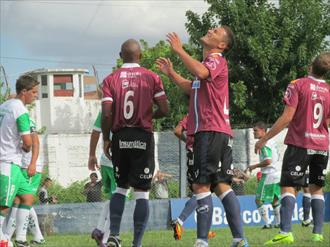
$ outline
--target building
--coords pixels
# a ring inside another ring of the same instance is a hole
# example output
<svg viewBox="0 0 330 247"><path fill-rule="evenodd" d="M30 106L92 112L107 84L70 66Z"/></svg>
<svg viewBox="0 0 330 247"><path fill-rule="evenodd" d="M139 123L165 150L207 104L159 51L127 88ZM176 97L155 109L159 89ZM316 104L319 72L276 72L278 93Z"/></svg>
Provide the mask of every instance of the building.
<svg viewBox="0 0 330 247"><path fill-rule="evenodd" d="M74 134L90 132L92 124L96 117L100 109L100 102L97 93L97 81L95 77L88 74L88 70L84 69L45 69L44 68L26 72L26 74L31 75L40 81L39 96L39 100L37 100L32 114L35 119L37 126L44 127L47 134L53 134L57 133L62 134L67 133Z"/></svg>

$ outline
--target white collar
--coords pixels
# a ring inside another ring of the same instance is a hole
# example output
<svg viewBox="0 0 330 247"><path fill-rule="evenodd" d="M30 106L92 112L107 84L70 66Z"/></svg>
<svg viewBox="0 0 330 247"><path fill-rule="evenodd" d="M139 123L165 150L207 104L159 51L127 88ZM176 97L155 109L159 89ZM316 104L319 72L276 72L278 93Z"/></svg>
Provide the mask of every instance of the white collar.
<svg viewBox="0 0 330 247"><path fill-rule="evenodd" d="M211 53L210 55L209 53L209 57L211 55L216 55L217 54L221 56L222 57L223 56L222 53Z"/></svg>
<svg viewBox="0 0 330 247"><path fill-rule="evenodd" d="M132 68L139 67L141 66L137 63L125 63L120 67L123 68Z"/></svg>
<svg viewBox="0 0 330 247"><path fill-rule="evenodd" d="M310 75L307 77L318 82L325 83L325 80L319 79L316 78Z"/></svg>

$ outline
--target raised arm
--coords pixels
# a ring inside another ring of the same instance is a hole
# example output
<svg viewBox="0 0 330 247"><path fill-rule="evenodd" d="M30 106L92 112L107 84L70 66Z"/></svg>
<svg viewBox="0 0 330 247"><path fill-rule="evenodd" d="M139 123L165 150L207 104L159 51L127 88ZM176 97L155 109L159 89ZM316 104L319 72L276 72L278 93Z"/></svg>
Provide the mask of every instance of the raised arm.
<svg viewBox="0 0 330 247"><path fill-rule="evenodd" d="M193 75L198 77L200 79L205 79L209 77L209 70L200 62L192 57L184 50L180 39L178 35L174 32L167 34L167 40L170 44L173 51L179 56L186 67Z"/></svg>
<svg viewBox="0 0 330 247"><path fill-rule="evenodd" d="M161 57L156 60L157 68L164 74L180 88L187 94L190 95L191 87L191 81L183 77L174 70L173 65L169 58L163 58Z"/></svg>

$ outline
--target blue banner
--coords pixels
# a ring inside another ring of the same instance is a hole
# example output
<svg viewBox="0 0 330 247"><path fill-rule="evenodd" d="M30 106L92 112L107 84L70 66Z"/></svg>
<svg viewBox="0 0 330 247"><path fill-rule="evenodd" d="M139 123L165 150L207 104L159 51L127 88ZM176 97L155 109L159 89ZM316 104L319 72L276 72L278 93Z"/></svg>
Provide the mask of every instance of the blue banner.
<svg viewBox="0 0 330 247"><path fill-rule="evenodd" d="M241 208L241 214L243 221L244 225L252 226L264 224L258 211L256 207L255 200L255 196L251 195L245 196L237 196L240 202ZM226 214L219 198L213 197L213 202L214 208L213 212L212 227L225 227L229 225L226 218ZM171 205L171 215L172 219L176 219L180 214L185 205L186 201L190 198L186 199L171 199L170 203ZM297 202L293 214L292 221L294 224L301 223L303 215L302 200L302 193L299 193L297 197ZM325 201L325 221L330 221L330 192L324 193ZM196 228L196 214L194 210L194 213L188 217L184 224L185 228ZM267 204L267 212L269 217L272 221L274 225L275 224L273 212L271 204Z"/></svg>

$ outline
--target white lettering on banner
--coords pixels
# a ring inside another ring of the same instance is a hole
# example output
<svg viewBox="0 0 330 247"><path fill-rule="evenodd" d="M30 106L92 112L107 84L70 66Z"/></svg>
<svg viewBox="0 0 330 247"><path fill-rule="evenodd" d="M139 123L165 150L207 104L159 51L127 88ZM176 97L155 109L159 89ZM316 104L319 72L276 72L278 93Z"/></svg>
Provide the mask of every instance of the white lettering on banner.
<svg viewBox="0 0 330 247"><path fill-rule="evenodd" d="M243 210L241 216L242 214L242 219L243 223L247 225L250 224L257 224L261 222L261 217L258 210L256 209L254 210ZM220 207L214 207L213 212L212 220L212 224L213 226L224 225L228 225L228 221L227 220L225 211ZM294 213L293 211L292 221L296 221L304 219L303 218L303 209L302 207L298 209L297 204L295 204ZM267 203L266 208L266 213L272 223L275 219L273 212L272 205ZM197 222L197 214L195 211L194 216L194 221Z"/></svg>

